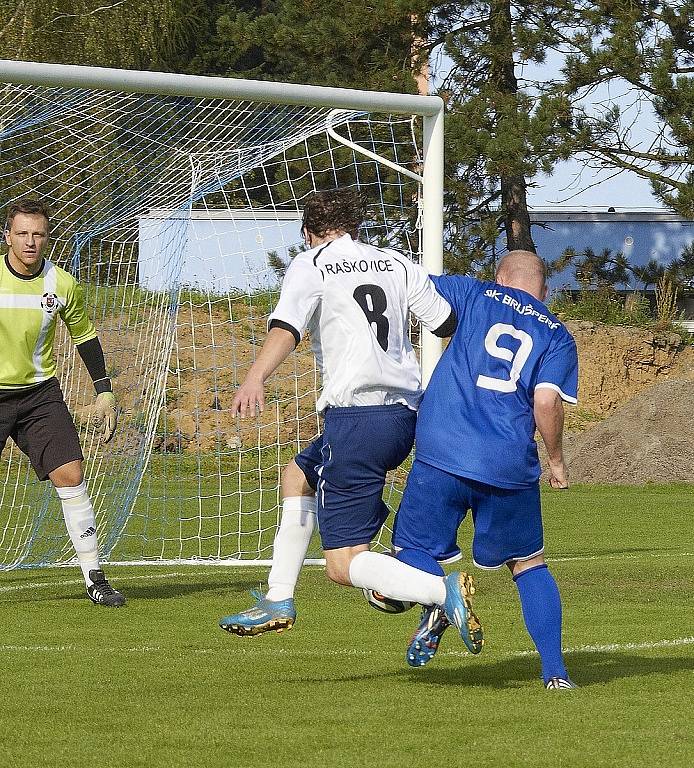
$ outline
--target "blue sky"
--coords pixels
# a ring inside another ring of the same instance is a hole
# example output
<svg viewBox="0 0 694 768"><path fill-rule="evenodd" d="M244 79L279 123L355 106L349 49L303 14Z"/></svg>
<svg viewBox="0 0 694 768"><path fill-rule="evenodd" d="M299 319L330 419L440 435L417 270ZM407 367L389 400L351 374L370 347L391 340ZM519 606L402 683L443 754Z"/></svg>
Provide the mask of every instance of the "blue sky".
<svg viewBox="0 0 694 768"><path fill-rule="evenodd" d="M661 202L652 195L649 182L632 172L588 167L579 159L558 163L552 176L541 175L529 180L528 203L534 210L560 207L567 209L606 209L612 206L618 210L664 210ZM582 102L595 113L608 109L615 103L620 107L624 125L628 127L633 144L642 150L647 149L655 137L658 126L651 105L643 99L639 99L625 82L613 81L593 90ZM529 82L557 78L563 57L557 52L550 52L544 65L527 64L515 66L521 87L527 87ZM432 58L432 85L435 89L442 81L451 65L450 59L440 54Z"/></svg>
<svg viewBox="0 0 694 768"><path fill-rule="evenodd" d="M601 171L584 168L577 160L560 164L551 177L541 176L532 180L534 185L528 192L528 204L534 209L545 209L554 207L604 209L614 207L618 210L632 209L645 210L663 210L662 203L652 196L649 183L632 172Z"/></svg>
<svg viewBox="0 0 694 768"><path fill-rule="evenodd" d="M533 180L537 187L530 190L528 203L535 208L555 206L627 209L663 209L662 203L652 195L649 182L632 172L588 166L578 158L558 165L554 174L549 177L543 175ZM657 138L659 124L650 102L624 81L613 80L589 91L579 103L593 115L597 115L617 105L621 113L621 123L628 132L633 147L645 152ZM518 77L530 80L558 77L563 58L558 52L550 52L544 65L525 65L516 67Z"/></svg>

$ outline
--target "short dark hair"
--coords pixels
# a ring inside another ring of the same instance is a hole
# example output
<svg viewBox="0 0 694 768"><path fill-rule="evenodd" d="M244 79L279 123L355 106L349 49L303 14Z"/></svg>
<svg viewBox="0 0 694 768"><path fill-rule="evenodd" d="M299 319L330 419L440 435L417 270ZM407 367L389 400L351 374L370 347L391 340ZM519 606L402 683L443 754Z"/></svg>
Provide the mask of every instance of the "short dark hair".
<svg viewBox="0 0 694 768"><path fill-rule="evenodd" d="M356 237L366 215L366 201L364 196L357 188L347 188L335 189L316 192L310 195L305 202L302 221L302 228L321 238L331 231L341 231Z"/></svg>
<svg viewBox="0 0 694 768"><path fill-rule="evenodd" d="M41 200L32 198L22 198L9 204L7 208L5 230L10 230L14 217L19 214L34 215L40 215L44 217L50 225L51 216L50 210L47 204Z"/></svg>

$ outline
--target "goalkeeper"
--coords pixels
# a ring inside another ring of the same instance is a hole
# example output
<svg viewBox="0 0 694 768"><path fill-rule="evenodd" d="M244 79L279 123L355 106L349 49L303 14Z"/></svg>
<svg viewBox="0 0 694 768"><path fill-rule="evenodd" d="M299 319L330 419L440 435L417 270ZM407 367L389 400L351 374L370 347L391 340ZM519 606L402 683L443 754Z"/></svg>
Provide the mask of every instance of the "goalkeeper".
<svg viewBox="0 0 694 768"><path fill-rule="evenodd" d="M85 580L87 595L94 604L110 607L124 606L125 598L109 584L99 563L95 517L84 479L82 465L83 457L77 432L56 377L54 342L57 318L63 321L94 383L96 400L92 410L102 426L101 442L106 443L113 437L117 421L116 405L101 346L94 327L86 312L81 287L69 273L44 258L50 235L50 215L47 206L39 200L23 199L9 205L6 213L5 240L9 248L0 265L0 346L3 352L0 362L0 452L10 437L29 458L38 478L43 481L50 479L60 499L66 526Z"/></svg>
<svg viewBox="0 0 694 768"><path fill-rule="evenodd" d="M268 595L260 595L254 607L220 620L223 629L242 636L292 627L296 616L292 594L317 515L328 577L339 584L370 589L394 599L441 605L472 653L481 651L482 631L470 607L471 582L468 575L455 573L446 578L425 572L389 556L368 550L389 512L381 497L387 471L396 468L410 453L413 443L417 408L422 395L419 366L407 335L409 310L437 336L451 335L457 319L449 304L436 291L426 271L391 249L377 248L356 240L366 211L359 193L349 188L314 193L305 203L302 231L309 249L297 255L285 274L279 301L269 320L269 332L262 349L235 396L231 410L245 416L264 408L264 382L308 332L322 375L322 391L316 407L324 416L324 433L287 465L282 474L283 511L281 525L275 540Z"/></svg>

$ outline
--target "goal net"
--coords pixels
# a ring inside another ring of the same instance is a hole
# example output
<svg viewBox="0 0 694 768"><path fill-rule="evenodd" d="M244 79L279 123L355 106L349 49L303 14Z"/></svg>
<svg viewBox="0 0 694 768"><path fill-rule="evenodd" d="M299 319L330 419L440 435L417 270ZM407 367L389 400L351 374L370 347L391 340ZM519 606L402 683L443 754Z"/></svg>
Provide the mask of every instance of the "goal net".
<svg viewBox="0 0 694 768"><path fill-rule="evenodd" d="M315 408L318 374L306 340L267 383L265 412L244 421L230 414L233 394L260 349L285 267L302 246L300 223L303 200L313 191L347 185L360 187L369 200L369 218L361 236L373 243L394 246L418 261L422 254L422 195L417 176L428 173L423 144L431 140L432 99L203 78L0 62L0 204L28 196L46 199L53 211L50 259L79 279L103 346L119 407L119 427L112 442L102 447L88 414L95 395L89 378L59 322L56 343L59 380L82 437L87 483L98 521L101 555L110 562L263 562L269 559L280 514L279 479L282 466L320 432ZM27 460L9 439L0 462L0 569L68 563L73 556L53 487L37 480ZM395 474L387 488L386 502L395 507L403 478ZM428 183L435 206L440 199L440 177ZM317 540L310 556L321 556Z"/></svg>

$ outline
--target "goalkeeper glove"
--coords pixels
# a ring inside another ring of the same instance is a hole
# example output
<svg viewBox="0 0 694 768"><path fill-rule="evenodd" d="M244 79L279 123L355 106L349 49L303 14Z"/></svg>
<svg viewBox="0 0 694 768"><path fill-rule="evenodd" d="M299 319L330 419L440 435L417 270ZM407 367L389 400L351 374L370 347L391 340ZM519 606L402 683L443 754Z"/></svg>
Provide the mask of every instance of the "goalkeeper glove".
<svg viewBox="0 0 694 768"><path fill-rule="evenodd" d="M108 443L112 438L117 426L117 411L115 395L111 392L103 392L97 395L94 405L93 414L96 420L103 425L103 430L101 440L102 444Z"/></svg>

